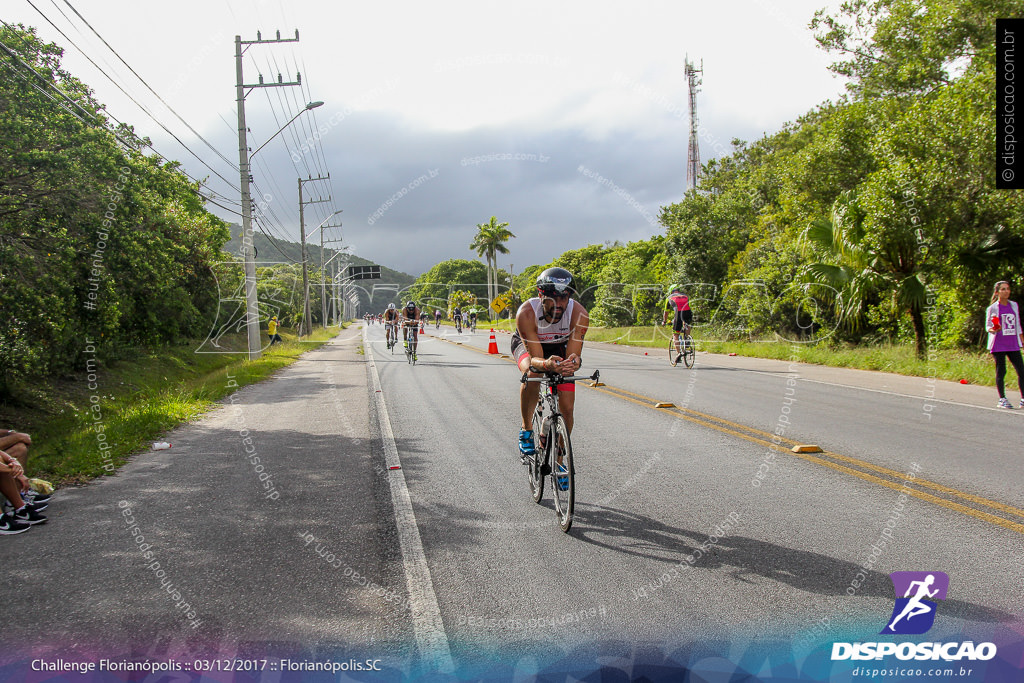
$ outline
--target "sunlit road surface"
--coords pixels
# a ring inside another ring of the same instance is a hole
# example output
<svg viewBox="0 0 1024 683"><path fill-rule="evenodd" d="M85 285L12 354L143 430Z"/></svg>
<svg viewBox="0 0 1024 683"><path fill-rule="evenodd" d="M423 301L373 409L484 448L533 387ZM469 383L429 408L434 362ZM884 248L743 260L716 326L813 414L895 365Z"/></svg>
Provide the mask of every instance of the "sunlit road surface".
<svg viewBox="0 0 1024 683"><path fill-rule="evenodd" d="M715 364L699 353L694 370L670 367L666 352L650 350L650 356L586 348L584 374L598 368L606 387L578 387L574 442L577 476L576 519L568 536L557 528L549 494L539 506L530 500L525 470L516 457L519 375L510 359L487 354L488 333L459 335L445 326L420 342L418 365L408 366L399 346L393 356L383 344L383 328L373 325L367 331L446 636L456 657L489 647L528 652L544 641L566 647L622 639L665 644L768 634L820 643L852 632L869 639L884 627L894 605L890 571L944 570L952 580L932 633L983 632L1021 619L1019 565L1024 537L1024 492L1019 464L1019 414L802 379L799 364L774 363L766 370L743 370ZM818 444L822 453L793 454L794 444ZM497 334L499 350L508 355L509 335Z"/></svg>

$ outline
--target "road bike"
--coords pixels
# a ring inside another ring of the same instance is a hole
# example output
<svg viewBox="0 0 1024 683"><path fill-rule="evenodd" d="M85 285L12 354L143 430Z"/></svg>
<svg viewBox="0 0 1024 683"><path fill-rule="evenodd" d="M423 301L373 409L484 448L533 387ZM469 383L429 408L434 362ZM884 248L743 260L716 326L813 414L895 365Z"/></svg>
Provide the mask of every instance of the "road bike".
<svg viewBox="0 0 1024 683"><path fill-rule="evenodd" d="M535 382L541 384L541 396L534 414L534 428L535 452L533 456L521 456L528 469L528 481L533 500L539 504L543 496L544 478L550 475L552 496L558 523L563 532L568 532L572 525L575 497L575 474L571 441L563 416L559 411L558 401L559 385L587 379L597 382L599 378L599 370L591 376L563 376L556 373L545 373L540 377L529 377L529 373L523 373L521 383Z"/></svg>
<svg viewBox="0 0 1024 683"><path fill-rule="evenodd" d="M470 320L469 327L470 332L474 332L476 331L477 323L476 319L471 318Z"/></svg>
<svg viewBox="0 0 1024 683"><path fill-rule="evenodd" d="M456 316L454 320L458 335L462 333L462 324L461 317L457 316Z"/></svg>
<svg viewBox="0 0 1024 683"><path fill-rule="evenodd" d="M386 324L386 341L387 349L391 351L394 355L394 348L397 342L397 331L391 324Z"/></svg>
<svg viewBox="0 0 1024 683"><path fill-rule="evenodd" d="M418 342L416 339L415 328L408 327L404 327L405 352L408 364L416 365L416 355L415 353Z"/></svg>
<svg viewBox="0 0 1024 683"><path fill-rule="evenodd" d="M687 328L679 334L679 338L670 337L668 345L670 364L674 367L682 360L687 368L692 368L695 360L695 344Z"/></svg>

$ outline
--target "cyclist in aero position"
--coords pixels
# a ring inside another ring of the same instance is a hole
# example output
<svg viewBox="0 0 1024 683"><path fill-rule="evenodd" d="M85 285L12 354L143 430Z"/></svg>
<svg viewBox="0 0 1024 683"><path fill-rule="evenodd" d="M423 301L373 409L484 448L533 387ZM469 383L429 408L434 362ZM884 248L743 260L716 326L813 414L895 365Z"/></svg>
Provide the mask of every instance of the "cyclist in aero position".
<svg viewBox="0 0 1024 683"><path fill-rule="evenodd" d="M403 336L405 347L410 349L414 362L418 359L416 354L418 341L420 310L416 305L414 301L409 301L405 308L401 312L401 316L403 329Z"/></svg>
<svg viewBox="0 0 1024 683"><path fill-rule="evenodd" d="M452 316L453 322L455 323L458 333L461 334L462 330L462 312L460 307L456 306L453 311Z"/></svg>
<svg viewBox="0 0 1024 683"><path fill-rule="evenodd" d="M663 324L667 325L669 313L673 313L673 343L678 353L676 364L682 358L682 350L680 342L680 334L684 331L688 333L692 322L692 311L690 310L688 298L683 292L681 286L675 285L672 289L666 302L666 309L663 316Z"/></svg>
<svg viewBox="0 0 1024 683"><path fill-rule="evenodd" d="M523 302L516 315L516 329L511 341L511 351L521 372L529 372L529 377L538 377L543 372L556 372L570 377L581 368L581 356L584 340L589 324L588 312L574 298L573 275L565 269L555 267L544 270L536 280L538 296ZM539 399L540 384L536 383L522 383L520 391L522 424L519 436L520 456L524 459L535 454L533 415ZM572 433L575 384L569 382L558 387L559 409L564 418L567 432Z"/></svg>
<svg viewBox="0 0 1024 683"><path fill-rule="evenodd" d="M442 315L440 310L439 309L435 309L434 315L435 321L435 329L438 329L440 325L441 315Z"/></svg>
<svg viewBox="0 0 1024 683"><path fill-rule="evenodd" d="M396 341L396 327L398 320L398 311L394 303L390 303L383 315L383 319L385 324L386 333L386 337L388 348Z"/></svg>

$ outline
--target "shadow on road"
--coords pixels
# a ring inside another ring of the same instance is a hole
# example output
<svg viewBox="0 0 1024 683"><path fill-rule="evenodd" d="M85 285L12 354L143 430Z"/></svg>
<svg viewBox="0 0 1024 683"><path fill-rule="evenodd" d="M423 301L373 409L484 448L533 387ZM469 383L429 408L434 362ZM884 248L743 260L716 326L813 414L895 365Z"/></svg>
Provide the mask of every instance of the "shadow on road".
<svg viewBox="0 0 1024 683"><path fill-rule="evenodd" d="M605 506L577 503L575 520L571 535L581 541L610 550L648 559L663 565L725 571L738 580L746 582L755 576L783 583L802 591L824 595L845 595L847 588L862 569L860 565L818 553L796 549L740 535L723 535L699 557L692 557L712 539L708 534L668 525L648 516ZM1000 623L1016 621L1015 616L1001 610L959 600L945 600L942 609L943 616L979 622ZM888 575L871 569L857 590L856 596L893 599L893 587Z"/></svg>

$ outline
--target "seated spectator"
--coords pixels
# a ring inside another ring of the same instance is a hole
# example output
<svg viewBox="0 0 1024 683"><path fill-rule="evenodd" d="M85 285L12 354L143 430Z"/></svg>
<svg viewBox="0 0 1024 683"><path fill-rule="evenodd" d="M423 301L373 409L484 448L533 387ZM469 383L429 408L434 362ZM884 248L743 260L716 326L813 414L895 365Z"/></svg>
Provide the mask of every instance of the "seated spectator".
<svg viewBox="0 0 1024 683"><path fill-rule="evenodd" d="M39 513L48 506L45 502L26 503L21 496L19 490L19 480L25 480L24 471L19 461L0 449L0 492L8 501L12 509L0 516L0 535L8 535L22 533L34 525L47 522L47 518Z"/></svg>
<svg viewBox="0 0 1024 683"><path fill-rule="evenodd" d="M49 496L38 494L30 488L29 480L24 472L28 465L28 449L32 442L31 437L25 433L20 433L10 429L0 430L0 449L17 460L23 471L16 479L19 485L19 493L30 502L41 502L48 500Z"/></svg>

